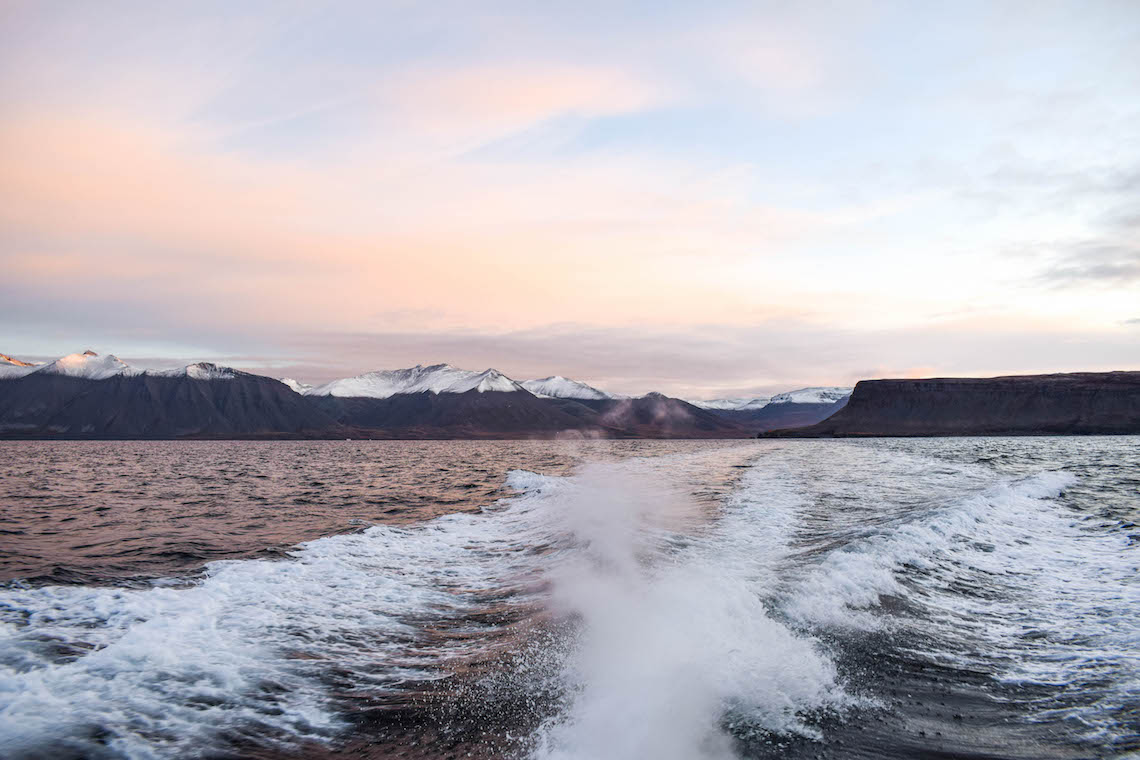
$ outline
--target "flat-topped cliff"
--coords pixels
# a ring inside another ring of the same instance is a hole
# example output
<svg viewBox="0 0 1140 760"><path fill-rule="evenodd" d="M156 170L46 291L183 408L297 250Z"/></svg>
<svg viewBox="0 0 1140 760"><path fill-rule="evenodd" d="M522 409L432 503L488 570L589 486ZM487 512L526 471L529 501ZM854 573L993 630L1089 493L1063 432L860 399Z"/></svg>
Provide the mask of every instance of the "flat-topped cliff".
<svg viewBox="0 0 1140 760"><path fill-rule="evenodd" d="M974 435L1089 434L1140 434L1140 371L973 378L891 379L861 381L857 384L846 406L825 420L809 427L775 430L761 434L766 437L943 436Z"/></svg>

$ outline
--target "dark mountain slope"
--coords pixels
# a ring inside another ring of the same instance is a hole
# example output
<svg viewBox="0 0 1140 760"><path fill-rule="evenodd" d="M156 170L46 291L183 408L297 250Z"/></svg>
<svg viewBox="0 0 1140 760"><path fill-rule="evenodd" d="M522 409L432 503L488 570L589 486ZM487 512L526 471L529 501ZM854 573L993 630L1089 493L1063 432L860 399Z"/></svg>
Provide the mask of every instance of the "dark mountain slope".
<svg viewBox="0 0 1140 760"><path fill-rule="evenodd" d="M858 383L846 407L822 422L805 428L773 430L765 435L781 437L1015 435L1038 434L1105 434L1140 433L1140 372L1110 372L976 378L947 378L908 380L871 380Z"/></svg>
<svg viewBox="0 0 1140 760"><path fill-rule="evenodd" d="M357 429L360 435L381 434L385 437L463 438L468 437L549 436L570 430L581 430L595 427L597 420L565 413L561 404L538 398L526 391L506 392L482 392L473 390L462 393L437 393L427 392L394 395L387 398L317 396L307 397L315 407L347 427Z"/></svg>
<svg viewBox="0 0 1140 760"><path fill-rule="evenodd" d="M200 379L186 375L129 375L97 380L37 372L20 378L0 380L0 435L7 437L175 438L191 436L220 437L336 435L340 426L330 417L275 379L235 371L228 379Z"/></svg>
<svg viewBox="0 0 1140 760"><path fill-rule="evenodd" d="M831 403L811 403L773 402L760 409L750 410L707 410L716 415L757 432L783 428L792 428L812 425L826 419L846 405L848 399L844 399Z"/></svg>
<svg viewBox="0 0 1140 760"><path fill-rule="evenodd" d="M577 402L597 411L599 424L604 428L621 431L621 435L650 438L745 437L755 434L755 429L741 426L735 422L679 399L668 397L658 393L650 393L643 397L628 399L584 400Z"/></svg>

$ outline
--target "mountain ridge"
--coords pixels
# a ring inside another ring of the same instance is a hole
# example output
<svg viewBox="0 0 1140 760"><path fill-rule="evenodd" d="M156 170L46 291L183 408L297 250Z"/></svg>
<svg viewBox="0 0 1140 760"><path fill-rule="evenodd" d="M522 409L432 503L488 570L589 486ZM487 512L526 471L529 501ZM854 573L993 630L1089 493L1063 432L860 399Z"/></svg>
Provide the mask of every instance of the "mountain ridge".
<svg viewBox="0 0 1140 760"><path fill-rule="evenodd" d="M288 378L280 380L206 362L192 363L176 369L145 370L130 366L113 355L89 351L69 355L43 365L19 366L18 374L0 376L0 437L93 438L271 437L342 438L502 438L751 437L755 431L660 393L629 400L556 375L536 382L539 396L497 370L470 371L444 364L376 371L312 387Z"/></svg>

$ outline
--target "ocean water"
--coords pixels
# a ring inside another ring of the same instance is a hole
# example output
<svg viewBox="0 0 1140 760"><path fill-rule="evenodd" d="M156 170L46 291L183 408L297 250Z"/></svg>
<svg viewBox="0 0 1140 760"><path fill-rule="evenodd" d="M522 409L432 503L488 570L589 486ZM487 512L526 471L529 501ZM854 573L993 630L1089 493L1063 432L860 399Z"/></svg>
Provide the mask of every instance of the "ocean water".
<svg viewBox="0 0 1140 760"><path fill-rule="evenodd" d="M728 760L732 758L1107 758L1140 756L1140 437L833 440L829 441L0 443L0 756L7 758L279 758L306 757Z"/></svg>

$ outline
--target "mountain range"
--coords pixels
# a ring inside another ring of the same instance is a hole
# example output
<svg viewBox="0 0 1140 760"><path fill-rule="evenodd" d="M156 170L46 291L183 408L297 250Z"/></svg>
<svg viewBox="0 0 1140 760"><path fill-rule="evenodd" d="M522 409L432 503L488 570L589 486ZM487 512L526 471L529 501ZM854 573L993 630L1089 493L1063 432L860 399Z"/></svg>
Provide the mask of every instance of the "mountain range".
<svg viewBox="0 0 1140 760"><path fill-rule="evenodd" d="M518 382L491 368L477 373L444 364L371 372L318 385L267 377L209 363L196 363L170 370L144 370L130 366L114 356L85 351L39 365L0 354L0 437L13 438L296 438L463 438L750 437L763 430L817 422L842 407L849 391L839 388L808 388L772 397L692 402L655 393L629 398L560 376Z"/></svg>

